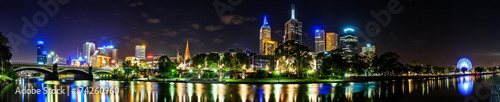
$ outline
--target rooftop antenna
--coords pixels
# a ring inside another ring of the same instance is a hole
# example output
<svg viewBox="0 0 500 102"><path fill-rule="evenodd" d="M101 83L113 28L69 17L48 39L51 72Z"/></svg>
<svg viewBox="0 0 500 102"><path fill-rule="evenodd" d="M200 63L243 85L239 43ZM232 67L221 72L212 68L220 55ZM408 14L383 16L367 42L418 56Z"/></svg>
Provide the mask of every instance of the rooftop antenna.
<svg viewBox="0 0 500 102"><path fill-rule="evenodd" d="M292 2L291 9L291 19L295 19L295 6Z"/></svg>

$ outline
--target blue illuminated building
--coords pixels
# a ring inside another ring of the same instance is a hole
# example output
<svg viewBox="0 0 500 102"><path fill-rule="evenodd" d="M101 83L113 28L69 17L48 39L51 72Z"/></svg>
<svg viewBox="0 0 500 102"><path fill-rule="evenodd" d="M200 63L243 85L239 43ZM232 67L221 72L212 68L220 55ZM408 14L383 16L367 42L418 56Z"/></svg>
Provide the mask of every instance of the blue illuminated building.
<svg viewBox="0 0 500 102"><path fill-rule="evenodd" d="M325 31L323 30L315 30L315 52L321 52L326 50L325 45Z"/></svg>
<svg viewBox="0 0 500 102"><path fill-rule="evenodd" d="M44 42L42 41L37 41L37 64L46 64L47 60L46 55L47 57L47 53L44 49Z"/></svg>

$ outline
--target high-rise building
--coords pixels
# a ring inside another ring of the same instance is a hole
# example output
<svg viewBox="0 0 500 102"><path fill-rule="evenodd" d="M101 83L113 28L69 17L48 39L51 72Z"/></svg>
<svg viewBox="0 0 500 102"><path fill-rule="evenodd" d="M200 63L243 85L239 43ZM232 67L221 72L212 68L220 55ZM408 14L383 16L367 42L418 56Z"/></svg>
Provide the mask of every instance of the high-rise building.
<svg viewBox="0 0 500 102"><path fill-rule="evenodd" d="M264 54L265 55L274 55L274 51L277 47L278 46L276 42L274 41L268 41L264 43L264 49L265 47Z"/></svg>
<svg viewBox="0 0 500 102"><path fill-rule="evenodd" d="M188 41L187 40L186 47L186 48L184 56L184 62L187 63L187 61L185 60L191 59L190 54Z"/></svg>
<svg viewBox="0 0 500 102"><path fill-rule="evenodd" d="M86 64L87 62L89 66L91 62L90 58L93 54L94 56L95 50L95 44L91 42L86 42L83 46L82 53L83 51L83 56L86 62Z"/></svg>
<svg viewBox="0 0 500 102"><path fill-rule="evenodd" d="M291 11L291 19L285 23L285 29L284 39L283 43L284 42L291 40L293 40L296 42L294 43L302 44L302 22L298 21L295 17L295 5L292 4Z"/></svg>
<svg viewBox="0 0 500 102"><path fill-rule="evenodd" d="M339 48L338 41L338 34L333 32L330 32L326 33L325 48L326 51L337 50L335 49Z"/></svg>
<svg viewBox="0 0 500 102"><path fill-rule="evenodd" d="M137 45L135 48L135 57L141 60L147 59L146 58L146 46L144 45Z"/></svg>
<svg viewBox="0 0 500 102"><path fill-rule="evenodd" d="M369 55L367 56L371 55L374 55L375 53L375 46L370 44L369 42L368 44L365 45L367 46L362 47L362 51L361 51L360 55L364 55L362 56Z"/></svg>
<svg viewBox="0 0 500 102"><path fill-rule="evenodd" d="M323 30L316 30L315 33L315 52L320 52L325 51L325 31Z"/></svg>
<svg viewBox="0 0 500 102"><path fill-rule="evenodd" d="M116 66L118 61L118 55L117 57L118 53L118 49L114 49L114 48L110 50L110 54L109 54L111 58L110 64L112 65L110 66Z"/></svg>
<svg viewBox="0 0 500 102"><path fill-rule="evenodd" d="M355 34L355 31L353 29L347 28L348 29L344 29L344 34L341 35L340 40L341 48L343 51L344 59L347 59L348 62L352 62L351 61L352 56L359 53L358 50L358 39Z"/></svg>
<svg viewBox="0 0 500 102"><path fill-rule="evenodd" d="M267 20L267 16L264 16L264 22L260 30L260 37L259 41L260 39L259 46L259 54L263 54L267 55L265 51L267 51L265 50L269 48L266 48L265 43L268 43L266 42L271 41L271 29L269 25L268 24Z"/></svg>
<svg viewBox="0 0 500 102"><path fill-rule="evenodd" d="M37 41L37 64L46 64L47 59L46 58L47 53L46 52L44 49L44 42L42 41Z"/></svg>

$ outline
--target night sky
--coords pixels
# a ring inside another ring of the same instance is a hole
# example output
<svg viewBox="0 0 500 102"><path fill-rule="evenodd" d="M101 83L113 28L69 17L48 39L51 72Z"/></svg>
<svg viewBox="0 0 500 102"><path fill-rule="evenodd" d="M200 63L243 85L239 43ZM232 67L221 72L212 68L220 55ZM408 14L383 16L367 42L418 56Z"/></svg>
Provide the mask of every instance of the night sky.
<svg viewBox="0 0 500 102"><path fill-rule="evenodd" d="M76 57L77 49L81 50L84 43L88 41L93 42L98 46L109 45L111 41L119 51L119 58L123 59L128 56L134 56L135 45L145 44L147 48L147 55L166 55L175 56L178 46L182 54L184 53L186 41L189 40L191 55L203 52L213 52L224 51L228 48L235 47L248 47L254 52L258 52L259 30L262 25L262 16L267 15L272 31L272 41L283 41L284 23L290 19L290 0L244 0L238 4L231 5L225 0L219 0L234 10L223 12L223 19L220 19L213 4L214 0L74 0L70 0L66 5L59 4L59 11L53 16L47 16L47 25L35 26L38 30L37 34L31 36L22 34L23 23L22 18L26 17L29 21L33 21L33 15L40 11L46 14L36 0L1 0L0 5L0 30L6 37L11 32L19 38L23 38L26 43L22 43L23 40L18 40L19 45L13 47L13 62L36 62L36 40L43 40L47 51L55 51L60 57ZM406 63L417 61L423 64L442 66L452 66L462 57L470 58L474 67L483 66L493 66L494 62L500 63L500 40L496 40L500 37L500 1L496 0L399 0L403 10L397 14L391 14L391 20L385 27L381 25L380 34L370 37L372 44L376 46L376 51L378 55L389 51L396 52L402 57L401 62ZM297 19L303 22L304 45L308 46L310 50L314 52L314 30L323 28L327 32L334 32L341 33L343 28L357 27L365 32L365 24L371 21L377 21L369 12L373 11L387 10L388 0L295 0ZM360 41L360 46L368 43ZM39 16L38 21L44 21ZM12 43L17 41L10 39Z"/></svg>

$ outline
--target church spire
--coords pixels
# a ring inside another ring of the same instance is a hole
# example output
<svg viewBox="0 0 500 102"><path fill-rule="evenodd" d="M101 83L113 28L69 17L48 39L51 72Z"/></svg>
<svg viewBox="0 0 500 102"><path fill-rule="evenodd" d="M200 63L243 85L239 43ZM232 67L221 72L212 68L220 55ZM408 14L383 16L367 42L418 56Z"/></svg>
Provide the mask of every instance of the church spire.
<svg viewBox="0 0 500 102"><path fill-rule="evenodd" d="M190 54L188 41L187 40L185 53L184 58L186 64L186 60L190 59Z"/></svg>
<svg viewBox="0 0 500 102"><path fill-rule="evenodd" d="M177 56L176 61L178 62L182 62L180 60L179 47L178 45L177 47Z"/></svg>

